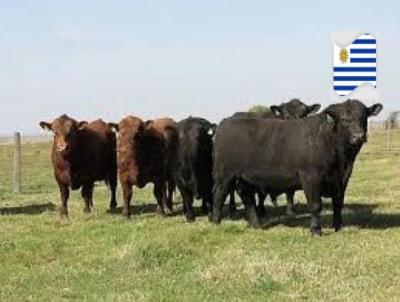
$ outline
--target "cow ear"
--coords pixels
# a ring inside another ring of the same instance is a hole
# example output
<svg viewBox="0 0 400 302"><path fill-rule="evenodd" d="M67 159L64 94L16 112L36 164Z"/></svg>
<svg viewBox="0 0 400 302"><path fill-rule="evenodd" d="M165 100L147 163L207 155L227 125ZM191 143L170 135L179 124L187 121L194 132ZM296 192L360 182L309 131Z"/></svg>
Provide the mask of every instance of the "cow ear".
<svg viewBox="0 0 400 302"><path fill-rule="evenodd" d="M87 124L88 126L88 122L86 121L79 121L81 122L77 122L77 126L79 130L83 129Z"/></svg>
<svg viewBox="0 0 400 302"><path fill-rule="evenodd" d="M137 129L136 133L134 134L134 138L137 139L142 138L145 134L147 129L145 124L147 123L145 122L141 122L138 128Z"/></svg>
<svg viewBox="0 0 400 302"><path fill-rule="evenodd" d="M113 123L109 122L108 125L111 130L111 131L116 132L120 131L119 130L119 124L115 123Z"/></svg>
<svg viewBox="0 0 400 302"><path fill-rule="evenodd" d="M272 105L274 106L270 106L270 110L276 117L280 117L282 116L282 112L280 106Z"/></svg>
<svg viewBox="0 0 400 302"><path fill-rule="evenodd" d="M307 114L314 114L318 112L320 110L321 106L320 104L312 104L314 105L307 106Z"/></svg>
<svg viewBox="0 0 400 302"><path fill-rule="evenodd" d="M39 124L42 129L45 130L52 131L52 123L44 122L46 121L41 121Z"/></svg>
<svg viewBox="0 0 400 302"><path fill-rule="evenodd" d="M212 123L207 133L208 135L213 136L215 133L217 125L214 123Z"/></svg>
<svg viewBox="0 0 400 302"><path fill-rule="evenodd" d="M326 120L328 124L335 124L335 118L331 113L327 112L326 111L325 116Z"/></svg>
<svg viewBox="0 0 400 302"><path fill-rule="evenodd" d="M370 107L368 107L368 116L375 116L380 113L383 108L383 105L379 103L377 103L375 104Z"/></svg>
<svg viewBox="0 0 400 302"><path fill-rule="evenodd" d="M151 127L153 123L153 120L148 120L143 123L144 127L144 129L147 129Z"/></svg>

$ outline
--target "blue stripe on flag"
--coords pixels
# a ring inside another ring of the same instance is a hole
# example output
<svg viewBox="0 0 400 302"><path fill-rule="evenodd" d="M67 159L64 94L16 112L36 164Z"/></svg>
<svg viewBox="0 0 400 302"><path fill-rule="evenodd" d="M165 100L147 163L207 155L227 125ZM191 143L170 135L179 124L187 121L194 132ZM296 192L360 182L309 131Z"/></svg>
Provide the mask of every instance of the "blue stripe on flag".
<svg viewBox="0 0 400 302"><path fill-rule="evenodd" d="M350 61L352 63L376 63L376 58L351 58Z"/></svg>
<svg viewBox="0 0 400 302"><path fill-rule="evenodd" d="M376 44L376 40L374 39L357 39L352 43L355 44Z"/></svg>
<svg viewBox="0 0 400 302"><path fill-rule="evenodd" d="M357 87L359 86L334 86L334 90L337 91L348 91L353 90Z"/></svg>
<svg viewBox="0 0 400 302"><path fill-rule="evenodd" d="M334 76L334 81L376 81L376 76Z"/></svg>
<svg viewBox="0 0 400 302"><path fill-rule="evenodd" d="M350 49L350 53L355 54L367 54L365 53L370 54L368 53L374 54L376 53L376 49L363 49L359 48L361 49Z"/></svg>
<svg viewBox="0 0 400 302"><path fill-rule="evenodd" d="M376 72L376 67L334 67L334 72Z"/></svg>

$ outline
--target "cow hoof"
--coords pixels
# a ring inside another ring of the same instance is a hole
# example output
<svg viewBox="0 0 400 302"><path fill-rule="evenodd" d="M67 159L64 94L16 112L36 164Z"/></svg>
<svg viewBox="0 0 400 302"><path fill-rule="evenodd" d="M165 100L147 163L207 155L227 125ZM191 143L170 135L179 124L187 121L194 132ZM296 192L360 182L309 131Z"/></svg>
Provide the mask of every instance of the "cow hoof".
<svg viewBox="0 0 400 302"><path fill-rule="evenodd" d="M63 218L68 218L68 211L69 210L62 208L60 210L60 216Z"/></svg>
<svg viewBox="0 0 400 302"><path fill-rule="evenodd" d="M156 212L157 214L161 216L165 216L165 212L163 208L161 206L157 205Z"/></svg>
<svg viewBox="0 0 400 302"><path fill-rule="evenodd" d="M314 236L316 236L321 237L323 233L322 230L318 229L312 229L311 231L311 235Z"/></svg>
<svg viewBox="0 0 400 302"><path fill-rule="evenodd" d="M87 213L91 213L91 208L89 207L85 207L83 210L83 212L89 214Z"/></svg>
<svg viewBox="0 0 400 302"><path fill-rule="evenodd" d="M214 217L213 215L209 215L209 222L213 223L214 224L219 224L221 223L221 219L219 218Z"/></svg>
<svg viewBox="0 0 400 302"><path fill-rule="evenodd" d="M127 217L125 218L130 218L131 214L130 211L124 208L122 212L122 216Z"/></svg>
<svg viewBox="0 0 400 302"><path fill-rule="evenodd" d="M252 221L254 222L250 222L250 226L254 229L257 229L261 228L261 223L260 225L259 221Z"/></svg>
<svg viewBox="0 0 400 302"><path fill-rule="evenodd" d="M259 207L261 208L257 208L257 214L260 216L266 216L266 211L265 207Z"/></svg>
<svg viewBox="0 0 400 302"><path fill-rule="evenodd" d="M342 227L342 219L340 218L334 218L333 225L334 230L335 228L335 232L338 232Z"/></svg>
<svg viewBox="0 0 400 302"><path fill-rule="evenodd" d="M294 218L296 215L297 214L293 211L286 211L286 216L289 218Z"/></svg>
<svg viewBox="0 0 400 302"><path fill-rule="evenodd" d="M186 215L186 221L189 223L191 223L195 221L196 219L195 215L193 214L189 215Z"/></svg>
<svg viewBox="0 0 400 302"><path fill-rule="evenodd" d="M107 211L107 213L114 214L118 213L117 212L117 211L116 207L110 207Z"/></svg>
<svg viewBox="0 0 400 302"><path fill-rule="evenodd" d="M334 229L336 233L337 232L341 230L342 226L340 225L334 225Z"/></svg>

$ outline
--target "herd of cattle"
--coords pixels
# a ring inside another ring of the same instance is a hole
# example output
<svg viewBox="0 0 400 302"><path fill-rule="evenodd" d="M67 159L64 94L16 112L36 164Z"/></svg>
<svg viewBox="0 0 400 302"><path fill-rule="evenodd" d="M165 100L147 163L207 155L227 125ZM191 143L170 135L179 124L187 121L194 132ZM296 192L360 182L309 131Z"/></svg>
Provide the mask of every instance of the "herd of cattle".
<svg viewBox="0 0 400 302"><path fill-rule="evenodd" d="M80 189L85 204L84 211L91 212L94 182L104 180L111 190L110 210L114 210L117 206L116 197L117 177L122 187L124 203L123 215L129 217L131 213L130 204L134 186L142 188L148 183L153 183L157 209L162 214L170 214L173 209L173 193L177 185L183 200L183 209L188 221L194 221L193 198L202 199L202 210L209 215L210 221L220 224L222 211L226 198L230 196L230 213L236 210L234 192L239 195L245 207L250 224L254 227L260 227L259 216L265 213L264 201L269 194L274 204L278 195L285 193L287 197L287 214L293 214L293 197L297 190L304 190L311 216L310 226L312 234L321 235L320 212L322 208L321 197L331 197L333 207L333 226L337 232L342 226L342 211L345 193L357 154L367 139L367 117L379 114L383 107L380 103L368 107L356 99L331 105L318 114L319 104L309 106L295 99L277 106L271 106L269 112L263 113L239 112L223 120L218 126L202 118L190 117L179 122L166 118L144 121L136 116L129 116L116 123L106 123L100 119L89 123L85 121L79 122L63 114L52 122L40 122L40 126L54 133L52 160L55 178L60 190L62 215L68 215L67 203L70 189Z"/></svg>

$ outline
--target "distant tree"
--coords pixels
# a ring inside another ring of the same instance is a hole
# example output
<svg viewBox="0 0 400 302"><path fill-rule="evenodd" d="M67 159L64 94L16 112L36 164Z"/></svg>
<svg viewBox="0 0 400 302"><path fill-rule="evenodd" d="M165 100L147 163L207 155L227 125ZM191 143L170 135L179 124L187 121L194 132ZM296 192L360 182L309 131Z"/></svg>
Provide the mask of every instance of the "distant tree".
<svg viewBox="0 0 400 302"><path fill-rule="evenodd" d="M398 124L400 115L400 111L392 111L394 112L390 112L388 117L386 121L386 124L389 129L393 129L398 127L399 126Z"/></svg>
<svg viewBox="0 0 400 302"><path fill-rule="evenodd" d="M257 104L255 105L254 105L248 109L248 112L254 112L259 113L268 112L270 111L269 107L263 105Z"/></svg>

